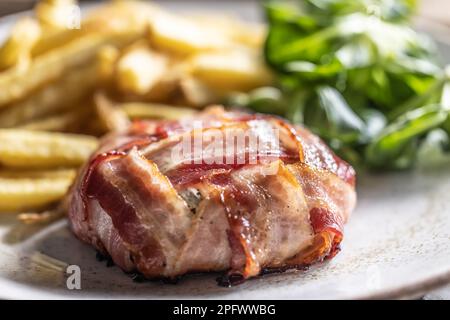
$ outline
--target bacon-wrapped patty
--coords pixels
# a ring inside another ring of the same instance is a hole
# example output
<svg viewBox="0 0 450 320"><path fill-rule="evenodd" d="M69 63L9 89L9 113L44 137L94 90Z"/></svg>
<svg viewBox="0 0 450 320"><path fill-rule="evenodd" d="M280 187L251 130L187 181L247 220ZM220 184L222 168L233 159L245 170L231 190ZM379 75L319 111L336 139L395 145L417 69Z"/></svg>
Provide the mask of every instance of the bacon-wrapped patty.
<svg viewBox="0 0 450 320"><path fill-rule="evenodd" d="M146 278L173 278L192 272L225 271L224 284L236 283L266 271L301 267L335 256L343 236L343 227L355 205L355 173L352 167L340 159L317 137L305 129L273 116L224 111L222 107L211 107L195 117L178 121L141 121L133 123L125 132L113 134L105 138L100 148L81 172L70 194L69 216L74 233L82 240L92 245L125 271L142 273Z"/></svg>

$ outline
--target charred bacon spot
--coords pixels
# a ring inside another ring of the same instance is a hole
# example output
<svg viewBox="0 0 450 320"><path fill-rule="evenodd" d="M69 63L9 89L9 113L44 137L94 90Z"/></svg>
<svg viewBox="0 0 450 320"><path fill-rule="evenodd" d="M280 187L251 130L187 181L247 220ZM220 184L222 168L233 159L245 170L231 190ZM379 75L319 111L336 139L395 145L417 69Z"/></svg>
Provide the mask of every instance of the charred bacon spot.
<svg viewBox="0 0 450 320"><path fill-rule="evenodd" d="M114 261L112 259L109 255L106 255L98 251L96 253L96 257L97 261L102 262L106 261L106 265L107 267L111 267L115 265Z"/></svg>
<svg viewBox="0 0 450 320"><path fill-rule="evenodd" d="M107 258L107 256L106 256L102 253L98 251L96 253L96 260L100 262L102 262L106 260Z"/></svg>
<svg viewBox="0 0 450 320"><path fill-rule="evenodd" d="M226 274L217 278L216 281L219 286L225 287L229 287L241 284L244 282L245 282L246 278L241 274L234 273L232 274Z"/></svg>

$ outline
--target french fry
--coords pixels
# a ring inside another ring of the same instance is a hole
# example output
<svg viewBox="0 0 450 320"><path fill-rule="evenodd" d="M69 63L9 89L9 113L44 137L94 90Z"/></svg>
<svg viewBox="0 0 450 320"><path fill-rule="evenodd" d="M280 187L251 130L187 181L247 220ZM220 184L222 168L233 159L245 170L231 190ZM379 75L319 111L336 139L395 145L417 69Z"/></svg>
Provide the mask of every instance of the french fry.
<svg viewBox="0 0 450 320"><path fill-rule="evenodd" d="M220 99L219 95L206 84L198 79L191 76L187 76L180 81L181 101L189 106L194 107L203 107L209 104L219 101Z"/></svg>
<svg viewBox="0 0 450 320"><path fill-rule="evenodd" d="M222 50L232 45L229 39L222 33L215 30L205 28L184 17L176 16L166 13L161 12L154 17L150 22L149 33L149 39L152 45L157 48L170 51L177 54L185 55L207 50Z"/></svg>
<svg viewBox="0 0 450 320"><path fill-rule="evenodd" d="M96 29L121 31L121 32L133 30L139 32L144 31L148 26L149 22L153 20L155 16L159 14L162 10L157 6L147 2L141 1L125 0L127 1L120 0L118 1L111 1L107 4L98 7L89 12L87 16L82 23L82 29L94 30Z"/></svg>
<svg viewBox="0 0 450 320"><path fill-rule="evenodd" d="M168 105L153 103L142 103L136 102L134 103L124 103L119 105L124 111L131 119L144 119L148 118L153 119L163 119L174 120L189 116L193 116L198 111L185 107L180 107Z"/></svg>
<svg viewBox="0 0 450 320"><path fill-rule="evenodd" d="M121 109L116 106L102 93L98 91L94 97L96 111L99 118L101 124L107 132L110 131L122 131L126 129L129 124L129 120L125 112Z"/></svg>
<svg viewBox="0 0 450 320"><path fill-rule="evenodd" d="M0 70L2 70L19 65L18 69L24 69L20 64L23 63L27 63L31 57L31 51L33 47L37 42L41 34L41 28L37 22L30 18L23 18L17 22L13 28L9 37L0 49Z"/></svg>
<svg viewBox="0 0 450 320"><path fill-rule="evenodd" d="M71 134L41 132L16 129L0 129L0 164L6 167L17 168L47 168L69 166L78 166L84 163L84 162L96 148L98 144L94 137Z"/></svg>
<svg viewBox="0 0 450 320"><path fill-rule="evenodd" d="M29 169L15 169L7 168L9 169L2 168L4 169L0 169L0 179L6 179L4 180L13 179L23 179L21 180L32 179L36 180L45 179L67 179L72 178L76 173L76 169L71 168L55 169L36 169L38 170L33 169L29 170Z"/></svg>
<svg viewBox="0 0 450 320"><path fill-rule="evenodd" d="M75 22L74 20L81 18L80 17L79 7L77 5L77 1L73 0L40 0L36 6L34 11L36 16L38 20L42 25L57 29L67 29L77 27L70 25Z"/></svg>
<svg viewBox="0 0 450 320"><path fill-rule="evenodd" d="M90 106L86 105L87 106L81 106L78 108L53 115L40 119L32 121L17 128L21 129L40 131L63 132L72 132L81 127L81 122L91 113Z"/></svg>
<svg viewBox="0 0 450 320"><path fill-rule="evenodd" d="M31 172L0 172L0 212L16 212L35 209L39 209L51 204L61 199L66 193L75 178L76 170L70 170L43 171Z"/></svg>
<svg viewBox="0 0 450 320"><path fill-rule="evenodd" d="M57 220L64 217L66 212L63 207L60 205L53 209L47 210L43 212L36 212L22 213L18 215L18 220L26 224L32 225L39 224L47 224Z"/></svg>
<svg viewBox="0 0 450 320"><path fill-rule="evenodd" d="M121 92L138 95L143 95L150 91L163 77L167 71L168 67L168 59L163 55L151 50L148 46L138 44L126 51L117 63L116 78L117 86Z"/></svg>
<svg viewBox="0 0 450 320"><path fill-rule="evenodd" d="M241 49L207 53L201 53L193 57L191 62L193 70L192 72L194 76L209 86L218 90L239 91L247 91L261 86L265 86L272 83L273 77L270 71L268 70L259 54L253 50Z"/></svg>
<svg viewBox="0 0 450 320"><path fill-rule="evenodd" d="M232 40L238 45L242 45L246 47L252 47L257 49L261 48L264 42L267 32L266 28L263 24L243 22L235 17L224 14L217 14L217 12L204 12L200 13L191 14L187 17L204 28L216 30Z"/></svg>
<svg viewBox="0 0 450 320"><path fill-rule="evenodd" d="M108 84L113 78L115 72L116 64L119 58L120 54L120 50L116 47L108 45L104 45L99 51L97 55L98 62L98 71L99 77L103 84Z"/></svg>
<svg viewBox="0 0 450 320"><path fill-rule="evenodd" d="M53 82L32 94L25 99L6 108L0 110L0 128L9 128L22 125L39 118L59 112L63 112L73 106L77 106L91 93L98 82L99 75L98 66L93 64L76 69L70 72L62 79Z"/></svg>
<svg viewBox="0 0 450 320"><path fill-rule="evenodd" d="M35 268L38 270L42 270L45 274L49 274L53 276L66 273L67 268L69 265L68 263L54 258L40 252L34 251L30 256L30 264L31 268Z"/></svg>
<svg viewBox="0 0 450 320"><path fill-rule="evenodd" d="M15 68L9 69L0 74L0 86L2 89L0 92L0 108L4 107L8 104L25 97L36 88L60 77L68 70L82 66L94 61L99 48L106 44L121 46L125 45L135 40L139 35L133 32L103 34L99 33L89 35L73 41L64 46L51 51L35 58L33 62L26 71Z"/></svg>
<svg viewBox="0 0 450 320"><path fill-rule="evenodd" d="M163 103L168 103L172 104L173 100L179 97L181 93L181 89L180 87L182 80L190 76L190 67L185 60L181 59L174 59L170 61L168 69L160 80L145 96L141 97L143 101L149 101Z"/></svg>
<svg viewBox="0 0 450 320"><path fill-rule="evenodd" d="M41 26L42 33L40 38L30 52L33 59L48 52L56 49L62 47L72 41L80 38L84 35L86 35L93 32L85 29L53 29L45 26Z"/></svg>

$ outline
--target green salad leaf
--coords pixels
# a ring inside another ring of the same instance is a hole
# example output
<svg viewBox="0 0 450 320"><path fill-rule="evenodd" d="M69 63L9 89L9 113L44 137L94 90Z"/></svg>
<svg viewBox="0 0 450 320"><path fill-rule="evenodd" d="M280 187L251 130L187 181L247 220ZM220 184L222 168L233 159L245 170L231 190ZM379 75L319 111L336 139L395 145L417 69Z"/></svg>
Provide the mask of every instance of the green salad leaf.
<svg viewBox="0 0 450 320"><path fill-rule="evenodd" d="M429 133L438 129L450 136L450 67L446 71L439 61L436 46L429 37L414 30L410 22L416 8L416 0L310 0L282 1L267 1L265 8L269 29L264 49L267 64L276 72L278 81L276 88L262 88L240 97L240 104L261 112L278 114L286 117L293 122L303 124L327 141L338 154L355 165L381 169L404 169L414 165L421 145Z"/></svg>

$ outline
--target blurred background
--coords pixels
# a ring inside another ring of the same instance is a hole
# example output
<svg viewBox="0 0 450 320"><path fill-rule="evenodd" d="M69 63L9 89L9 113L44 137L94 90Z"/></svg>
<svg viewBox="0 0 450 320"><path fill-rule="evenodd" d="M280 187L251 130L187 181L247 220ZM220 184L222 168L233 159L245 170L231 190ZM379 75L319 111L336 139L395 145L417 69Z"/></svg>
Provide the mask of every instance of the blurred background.
<svg viewBox="0 0 450 320"><path fill-rule="evenodd" d="M443 37L448 37L450 41L450 35L446 35L446 30L442 30L442 25L450 26L450 0L419 0L420 4L419 14L417 19L417 23L421 28L426 30L431 29L436 32L441 32ZM156 0L152 1L160 3L170 8L181 9L192 7L192 2L200 5L206 2L212 2L217 4L217 8L222 11L238 12L241 17L245 19L257 20L261 18L258 8L259 0L229 0L225 1L219 0L192 0L188 1L182 0ZM37 0L0 0L0 17L32 8ZM102 1L84 0L79 1L83 3L93 3Z"/></svg>
<svg viewBox="0 0 450 320"><path fill-rule="evenodd" d="M176 6L180 7L186 6L186 2L189 2L189 6L194 2L202 3L203 2L217 2L218 6L225 9L231 5L236 7L236 3L247 8L251 7L255 8L259 0L229 0L225 1L215 0L197 0L193 1L173 0L159 0L152 2L164 3L171 7ZM13 13L29 9L31 9L37 1L33 0L0 0L0 16L2 16ZM80 0L79 2L85 3L89 3L102 2L100 1L84 0Z"/></svg>
<svg viewBox="0 0 450 320"><path fill-rule="evenodd" d="M425 18L444 23L450 24L450 17L448 13L450 10L450 1L446 0L421 0L421 6L420 15ZM0 16L2 16L32 8L36 1L32 0L0 0ZM246 7L251 7L259 1L257 0L229 0L225 1L215 0L197 0L194 2L217 2L219 6L224 6L224 2L227 7L231 2L234 6L237 2ZM171 6L174 5L178 5L182 6L187 1L179 0L159 0L155 2L166 3ZM82 3L97 2L90 0L81 0Z"/></svg>

